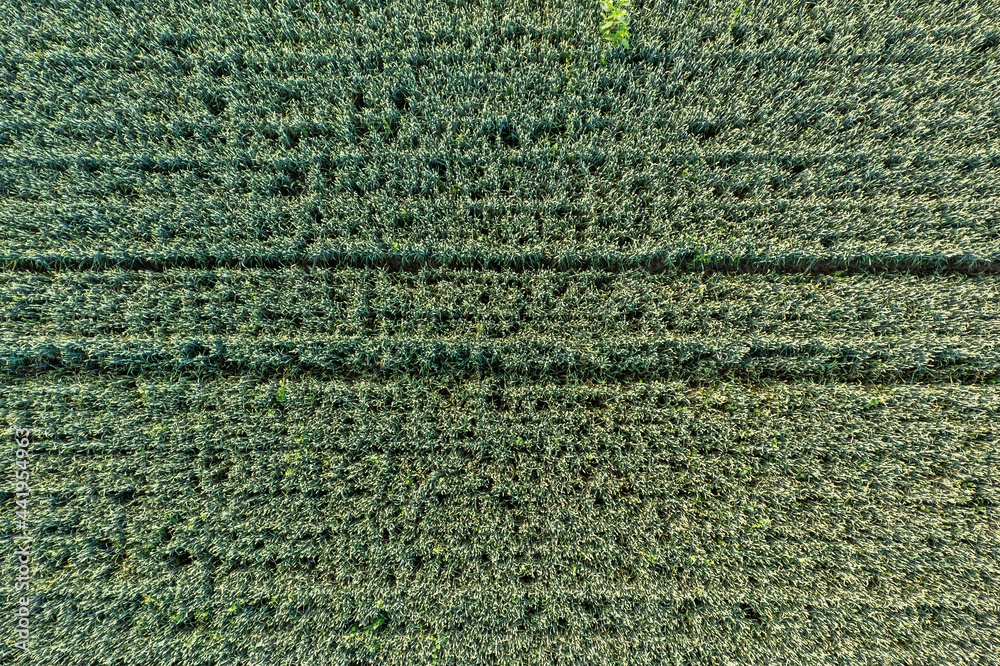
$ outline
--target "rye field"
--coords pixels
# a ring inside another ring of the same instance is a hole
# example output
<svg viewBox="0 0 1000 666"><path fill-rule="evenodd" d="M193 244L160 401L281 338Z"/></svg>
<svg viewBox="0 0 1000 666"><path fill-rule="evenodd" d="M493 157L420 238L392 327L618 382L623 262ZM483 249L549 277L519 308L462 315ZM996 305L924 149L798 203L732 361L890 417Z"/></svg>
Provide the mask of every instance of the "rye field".
<svg viewBox="0 0 1000 666"><path fill-rule="evenodd" d="M1000 7L998 2L586 0L222 0L216 3L83 0L0 1L0 420L5 433L0 528L4 599L0 663L53 666L534 665L997 665L1000 658ZM29 596L30 650L17 646L18 607ZM30 428L29 455L17 459L17 428ZM15 474L30 467L28 505ZM17 551L30 542L29 574Z"/></svg>

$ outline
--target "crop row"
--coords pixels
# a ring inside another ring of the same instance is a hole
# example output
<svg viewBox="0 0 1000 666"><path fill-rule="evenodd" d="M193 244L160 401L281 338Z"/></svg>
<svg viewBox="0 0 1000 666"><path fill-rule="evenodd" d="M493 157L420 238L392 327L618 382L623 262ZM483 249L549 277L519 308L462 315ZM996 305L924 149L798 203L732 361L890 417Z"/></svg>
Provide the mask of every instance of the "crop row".
<svg viewBox="0 0 1000 666"><path fill-rule="evenodd" d="M468 270L426 269L416 273L358 269L221 269L214 271L172 268L164 272L139 271L34 273L0 273L0 319L9 335L22 337L163 336L238 336L275 339L294 331L296 336L418 336L479 341L516 335L557 337L699 335L726 338L775 335L799 341L839 335L848 330L855 339L916 336L926 339L955 337L986 338L1000 326L1000 285L997 278L885 276L708 275L698 272L649 274L641 271L615 273L593 270L575 272L529 271L518 273Z"/></svg>
<svg viewBox="0 0 1000 666"><path fill-rule="evenodd" d="M532 54L529 40L520 46L522 55L475 50L463 37L447 52L415 43L416 51L396 44L382 55L359 57L357 44L342 43L343 54L306 57L273 44L189 58L190 46L209 37L189 34L188 47L177 48L178 35L163 33L135 46L129 57L102 59L73 50L47 55L35 29L19 58L10 53L2 61L11 90L3 99L8 113L1 133L6 141L35 154L39 148L95 148L94 139L128 149L210 145L218 151L245 144L312 149L328 144L380 146L401 142L445 146L468 130L495 140L505 129L494 122L480 122L483 112L508 122L500 147L559 137L560 143L610 138L626 145L652 141L648 128L681 143L754 143L772 149L796 144L829 145L849 154L875 143L918 144L932 153L948 146L975 147L988 141L992 116L976 115L984 102L992 35L967 22L957 31L921 18L927 25L870 37L879 48L843 38L827 45L802 46L811 20L784 25L749 51L697 37L692 44L654 40L636 49L638 62L614 56L610 65L599 65L598 44L582 42L568 49L541 42ZM180 77L139 67L144 63L182 70ZM692 37L703 30L686 19L677 24ZM905 77L895 59L892 51L901 47L907 64ZM714 101L722 94L730 100L724 113ZM365 71L372 58L382 63L378 71ZM434 31L435 39L457 33L444 29ZM129 63L133 71L115 71L118 63ZM479 38L492 37L489 26L482 26ZM545 103L555 91L562 104ZM389 40L382 25L378 40ZM323 71L333 64L345 71ZM857 31L870 32L860 20ZM772 37L785 46L769 46Z"/></svg>
<svg viewBox="0 0 1000 666"><path fill-rule="evenodd" d="M128 39L119 19L117 36L84 50L81 46L91 38L87 29L101 28L99 14L89 13L70 31L63 17L55 17L49 29L25 25L16 38L20 48L11 48L0 62L13 81L45 85L41 95L16 86L8 98L24 106L31 99L44 108L63 95L93 95L125 105L155 101L157 95L128 94L131 87L154 93L158 82L171 82L188 95L180 109L221 114L217 97L187 86L194 82L212 87L233 86L235 94L276 110L329 102L331 95L315 95L317 84L334 91L331 81L346 80L357 86L377 86L386 78L407 79L403 71L421 72L419 81L427 96L453 94L449 82L464 83L481 69L505 85L511 72L541 72L553 83L570 76L560 70L572 51L578 68L596 74L598 89L628 90L631 77L614 77L616 64L635 71L662 69L703 97L735 74L744 89L760 82L761 70L779 80L820 78L819 73L862 87L862 98L873 98L901 73L882 66L906 64L908 70L923 67L919 81L907 81L907 88L944 80L962 94L984 94L975 88L975 76L994 47L992 33L976 23L973 10L959 16L909 16L909 28L872 29L873 12L851 12L851 21L832 26L814 13L752 28L744 24L726 30L724 14L700 15L671 6L668 30L658 30L651 10L647 31L636 31L636 47L631 54L612 53L610 66L601 67L601 44L587 35L596 17L584 7L568 8L577 16L560 18L564 25L540 30L509 23L520 35L497 40L495 15L488 11L477 21L424 18L413 25L383 8L370 7L362 21L350 20L333 35L314 34L304 47L281 44L282 25L271 25L269 37L247 31L248 18L235 27L224 12L215 12L201 30L179 35L157 17L140 24L124 24L143 34ZM651 85L648 92L666 94L669 103L674 86ZM230 34L223 34L213 22L229 23ZM344 85L333 96L340 103L348 91ZM255 18L280 23L276 16L259 15ZM69 32L76 44L59 44ZM746 10L767 21L757 7ZM761 99L765 104L786 101ZM574 26L572 18L585 19Z"/></svg>
<svg viewBox="0 0 1000 666"><path fill-rule="evenodd" d="M424 86L416 84L415 72L376 82L335 87L326 79L292 81L272 77L236 85L198 77L175 85L135 77L87 81L93 88L45 88L60 93L63 99L38 100L26 92L46 81L25 81L25 90L0 99L8 114L0 125L4 143L26 155L75 153L84 145L111 156L133 151L158 152L210 147L225 154L252 145L288 158L319 149L339 151L358 147L379 152L419 148L437 150L464 146L491 146L506 152L554 142L575 147L604 143L662 148L666 142L693 147L716 148L727 145L779 150L827 147L846 153L919 144L930 153L987 146L996 113L975 113L988 101L972 82L938 63L925 63L919 76L927 83L905 87L892 80L872 81L870 91L851 77L878 76L864 71L849 73L834 87L855 97L853 102L825 91L804 104L779 91L803 79L802 73L757 62L747 71L734 70L732 62L705 63L729 74L729 78L700 85L687 84L688 75L659 68L644 72L613 65L608 71L564 73L571 61L564 55L565 64L555 61L535 72L530 69L499 73L480 63L480 71L458 76L443 70ZM706 97L723 93L733 98L726 110L712 109ZM936 98L946 93L964 99L959 109Z"/></svg>
<svg viewBox="0 0 1000 666"><path fill-rule="evenodd" d="M659 249L629 254L609 248L598 248L595 252L586 248L566 247L556 254L537 247L525 252L497 252L495 247L473 245L457 252L423 248L409 248L386 251L378 244L349 248L327 246L317 253L305 254L301 242L288 241L277 247L253 246L246 248L177 248L173 251L144 255L124 247L106 255L102 249L79 249L46 255L4 256L0 261L5 272L114 271L140 270L158 272L184 268L206 270L233 268L304 269L376 269L392 273L417 273L442 269L457 270L469 269L515 273L538 270L561 272L594 270L615 273L642 271L652 274L698 271L706 275L717 274L876 275L883 274L992 276L999 269L995 250L983 258L970 253L868 252L821 254L789 250L783 253L762 254L754 249L732 252L717 249Z"/></svg>
<svg viewBox="0 0 1000 666"><path fill-rule="evenodd" d="M338 48L348 51L394 47L445 47L477 53L495 53L495 46L523 41L532 44L555 43L599 47L580 28L597 26L593 9L561 0L503 15L493 6L476 2L447 2L438 13L422 12L423 6L412 2L378 3L323 0L313 3L268 4L261 2L229 2L208 8L192 2L179 5L178 13L184 15L186 31L156 10L139 6L124 8L106 3L38 2L31 20L5 27L16 44L35 54L74 48L93 57L109 53L120 69L132 65L125 56L153 55L162 52L181 57L255 45L268 47L264 51L245 54L249 65L276 52L301 58L303 50L326 54ZM978 48L992 36L987 26L978 20L986 11L976 5L927 5L911 3L861 7L846 2L804 8L792 2L767 3L748 2L734 13L673 5L638 6L631 8L642 20L644 30L633 35L633 43L643 47L647 41L667 43L682 55L697 56L727 48L749 50L764 43L792 46L829 45L835 36L863 51L876 51L885 56L904 55L926 44L962 44ZM811 34L825 22L839 23ZM215 70L213 74L224 77L230 72ZM306 73L312 63L299 64ZM371 38L377 34L383 39L376 43Z"/></svg>
<svg viewBox="0 0 1000 666"><path fill-rule="evenodd" d="M569 340L553 337L517 336L502 340L468 340L385 337L247 339L210 336L203 338L176 337L171 340L117 337L34 339L6 336L0 340L3 376L10 377L48 373L69 377L80 371L117 375L197 376L244 373L268 375L290 371L326 377L365 378L398 378L404 376L468 378L500 376L513 381L592 381L681 380L706 384L726 378L744 381L809 379L814 381L995 383L1000 374L996 335L949 337L910 335L869 340L840 335L801 341L777 336L727 339L716 336L610 337Z"/></svg>
<svg viewBox="0 0 1000 666"><path fill-rule="evenodd" d="M79 263L98 253L149 259L178 254L204 258L278 256L296 247L295 254L316 255L332 252L422 252L430 248L441 257L471 252L498 254L541 250L554 255L566 252L582 254L696 251L700 253L786 255L805 253L835 260L839 255L898 254L924 255L921 261L933 265L935 255L965 255L984 260L996 260L1000 230L997 204L988 200L898 200L896 206L839 201L800 203L778 200L718 203L684 199L680 194L665 204L630 202L622 191L615 204L600 208L601 201L571 202L562 196L545 202L519 203L511 199L486 201L395 199L383 195L369 202L350 195L323 200L317 197L289 205L255 196L236 201L217 196L200 201L160 201L137 205L125 202L20 204L1 211L0 256L5 261L63 256Z"/></svg>
<svg viewBox="0 0 1000 666"><path fill-rule="evenodd" d="M0 405L3 422L36 423L38 589L47 611L37 649L66 655L87 616L105 618L82 632L97 642L116 634L137 659L145 646L157 646L161 659L199 636L190 664L208 660L213 650L245 658L273 643L237 638L264 633L361 659L400 659L419 635L448 636L444 659L472 661L477 647L508 655L497 637L513 635L529 649L572 650L580 658L588 644L653 660L700 649L759 655L759 634L773 637L773 648L826 650L823 631L836 631L844 650L870 655L872 640L892 639L919 653L936 654L943 642L970 659L1000 632L989 598L997 570L997 392L991 387L768 385L719 384L698 389L679 384L505 386L501 379L467 382L404 379L388 383L236 378L160 383L148 379L96 381L86 376L79 381L25 380L5 388Z"/></svg>
<svg viewBox="0 0 1000 666"><path fill-rule="evenodd" d="M499 160L486 149L464 151L463 156L436 151L381 154L377 160L361 155L344 154L331 158L324 147L294 157L263 159L243 150L214 163L182 155L147 154L116 162L90 156L20 158L3 162L5 203L78 200L98 205L109 198L138 204L195 197L248 195L285 200L324 194L334 196L350 195L364 199L426 197L459 203L514 200L529 203L561 196L586 208L611 206L620 195L642 197L646 206L676 208L678 195L717 205L750 202L763 198L796 202L820 198L836 203L850 195L885 197L884 207L897 206L910 197L932 204L931 195L954 206L969 198L994 196L998 191L1000 156L977 148L951 156L926 157L907 151L908 146L838 159L823 154L786 156L776 152L767 157L736 153L643 154L637 165L629 151L613 157L591 145L558 149L553 145L520 152L515 159Z"/></svg>

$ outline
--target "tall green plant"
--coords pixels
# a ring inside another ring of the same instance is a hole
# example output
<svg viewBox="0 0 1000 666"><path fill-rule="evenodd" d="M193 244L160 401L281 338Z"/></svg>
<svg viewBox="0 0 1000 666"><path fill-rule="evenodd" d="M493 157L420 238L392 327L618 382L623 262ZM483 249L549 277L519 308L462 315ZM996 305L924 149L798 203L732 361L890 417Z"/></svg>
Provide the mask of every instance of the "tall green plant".
<svg viewBox="0 0 1000 666"><path fill-rule="evenodd" d="M615 44L621 44L625 49L629 48L629 38L630 34L628 24L629 15L626 10L629 5L629 0L599 0L604 10L602 17L601 37Z"/></svg>

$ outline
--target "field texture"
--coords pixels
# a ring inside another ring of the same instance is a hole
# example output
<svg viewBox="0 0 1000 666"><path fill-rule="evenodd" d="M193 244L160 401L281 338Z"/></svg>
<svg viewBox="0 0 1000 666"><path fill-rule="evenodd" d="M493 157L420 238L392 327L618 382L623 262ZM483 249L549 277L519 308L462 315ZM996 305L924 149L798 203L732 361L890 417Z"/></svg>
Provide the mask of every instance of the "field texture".
<svg viewBox="0 0 1000 666"><path fill-rule="evenodd" d="M6 435L4 470L13 469L13 428L31 427L31 656L14 647L13 621L3 620L0 663L54 666L676 664L1000 664L1000 6L995 2L773 2L637 0L628 9L629 47L602 39L598 2L279 0L213 3L0 0L0 419ZM3 617L14 609L14 472L2 473Z"/></svg>

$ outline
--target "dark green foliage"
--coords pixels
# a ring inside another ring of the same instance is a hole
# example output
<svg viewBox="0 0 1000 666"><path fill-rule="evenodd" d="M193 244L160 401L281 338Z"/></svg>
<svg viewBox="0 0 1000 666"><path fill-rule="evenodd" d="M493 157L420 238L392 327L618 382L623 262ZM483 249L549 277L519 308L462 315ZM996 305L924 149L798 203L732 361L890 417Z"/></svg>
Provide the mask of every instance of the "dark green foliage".
<svg viewBox="0 0 1000 666"><path fill-rule="evenodd" d="M422 636L448 637L440 657L466 664L485 646L519 663L500 643L512 631L528 647L566 655L641 655L645 659L691 658L698 649L750 662L765 649L829 652L822 626L841 626L836 653L844 657L880 654L877 644L892 638L932 656L945 644L966 662L982 655L999 628L988 604L996 565L997 398L995 388L908 386L874 388L782 382L749 388L738 383L694 389L683 383L511 386L501 377L465 382L438 374L428 379L260 382L247 377L212 380L28 380L4 394L6 401L42 424L35 472L47 485L39 501L41 550L50 551L38 581L52 607L48 655L75 655L68 631L83 619L76 604L98 604L107 620L88 629L92 641L112 637L156 646L165 660L196 638L205 646L228 645L232 659L260 660L263 653L291 662L295 644L326 652L331 662L379 645L380 657L406 663ZM950 627L963 627L961 643L948 638Z"/></svg>
<svg viewBox="0 0 1000 666"><path fill-rule="evenodd" d="M987 3L638 2L628 6L628 48L602 40L599 2L297 0L152 3L0 0L0 421L32 428L32 660L0 646L0 662L64 665L369 664L994 664L1000 659L1000 483L1000 181L997 11ZM8 477L0 533L7 545L15 529Z"/></svg>

